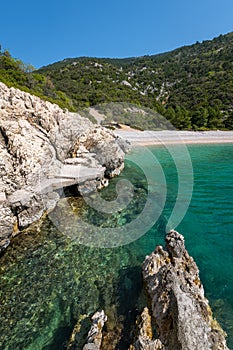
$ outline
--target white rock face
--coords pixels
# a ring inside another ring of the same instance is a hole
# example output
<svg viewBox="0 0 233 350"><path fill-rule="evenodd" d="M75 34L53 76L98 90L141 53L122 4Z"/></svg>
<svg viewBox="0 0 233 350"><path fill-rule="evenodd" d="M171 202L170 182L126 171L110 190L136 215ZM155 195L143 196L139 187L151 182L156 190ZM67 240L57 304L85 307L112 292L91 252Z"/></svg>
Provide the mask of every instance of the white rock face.
<svg viewBox="0 0 233 350"><path fill-rule="evenodd" d="M13 88L9 88L0 82L0 243L10 238L14 229L26 227L41 216L44 211L53 209L59 197L56 190L64 186L78 185L79 192L92 190L100 187L101 182L106 183L103 178L117 175L123 166L125 153L128 145L117 136L101 127L96 127L87 119L83 118L78 114L64 111L56 105L42 100L37 97ZM74 161L70 160L75 157Z"/></svg>
<svg viewBox="0 0 233 350"><path fill-rule="evenodd" d="M102 330L106 321L107 321L107 317L104 312L103 309L101 312L97 312L92 316L92 320L93 322L87 338L87 343L84 345L83 350L99 350L101 349L102 337Z"/></svg>

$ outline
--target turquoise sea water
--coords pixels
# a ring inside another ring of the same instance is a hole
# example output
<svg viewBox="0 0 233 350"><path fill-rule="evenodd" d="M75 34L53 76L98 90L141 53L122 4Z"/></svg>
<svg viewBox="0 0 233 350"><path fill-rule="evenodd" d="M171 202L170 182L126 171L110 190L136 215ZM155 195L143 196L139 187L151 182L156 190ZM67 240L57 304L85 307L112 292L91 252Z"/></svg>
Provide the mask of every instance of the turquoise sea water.
<svg viewBox="0 0 233 350"><path fill-rule="evenodd" d="M104 349L127 349L130 341L128 334L132 333L135 318L145 304L141 281L141 265L145 255L150 253L156 245L164 243L166 223L174 207L179 189L178 185L179 173L170 153L163 147L149 148L155 158L160 162L166 181L160 176L149 186L154 193L158 206L162 205L162 194L166 186L166 203L162 214L150 230L140 238L129 244L112 248L91 247L80 244L77 240L64 233L69 226L73 229L72 234L79 236L88 234L79 224L80 219L102 228L122 226L136 219L142 211L148 197L149 190L147 180L138 166L129 161L120 177L112 180L110 186L100 193L105 200L113 200L116 196L116 185L119 179L129 179L134 187L134 197L125 210L111 214L100 213L90 207L80 198L63 199L51 216L35 224L16 238L0 261L0 350L23 349L38 350L64 349L74 324L80 319L80 350L89 324L89 316L104 307L109 319L108 327L109 337L104 345ZM182 221L176 229L185 236L186 244L190 254L195 258L200 270L200 276L215 316L228 334L228 347L233 349L233 182L233 144L226 145L194 145L188 147L194 174L192 201ZM177 145L172 149L179 154L179 166L185 178L190 179L190 170ZM141 151L146 172L155 171L150 158L142 147ZM186 189L181 196L185 202ZM115 239L110 230L109 239ZM91 232L92 236L91 240L95 240L95 233ZM58 228L54 224L59 222Z"/></svg>

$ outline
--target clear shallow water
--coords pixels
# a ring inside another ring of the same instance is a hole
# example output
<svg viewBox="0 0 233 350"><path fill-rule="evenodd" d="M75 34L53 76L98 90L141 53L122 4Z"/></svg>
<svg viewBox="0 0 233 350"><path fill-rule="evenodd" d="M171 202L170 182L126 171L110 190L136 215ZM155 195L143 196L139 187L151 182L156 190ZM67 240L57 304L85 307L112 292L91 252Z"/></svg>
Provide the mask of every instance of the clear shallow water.
<svg viewBox="0 0 233 350"><path fill-rule="evenodd" d="M47 349L63 349L75 322L81 318L80 348L83 341L82 337L89 325L88 316L103 307L109 316L110 344L118 344L118 349L127 349L129 340L126 335L145 302L141 286L141 264L146 254L150 253L156 245L164 243L166 221L169 217L177 197L177 171L170 155L163 147L150 148L160 162L167 180L167 200L162 216L146 234L133 243L120 247L105 249L84 246L63 234L62 228L69 225L75 226L79 234L85 234L68 210L65 220L61 220L59 231L49 218L40 221L15 239L1 260L0 275L0 349ZM198 264L202 281L211 306L216 317L228 334L228 346L233 349L233 215L233 145L189 146L194 172L194 188L192 200L189 209L177 230L185 236L187 248ZM129 206L119 214L99 214L88 206L79 198L69 198L69 204L76 216L100 226L120 226L134 219L142 209L147 197L147 182L141 171L129 161L120 178L129 178L135 188L134 198ZM119 178L113 180L108 188L101 193L104 198L111 200L116 197L115 186ZM57 218L66 209L66 201L62 199L55 212ZM144 161L148 169L152 169L145 155ZM159 179L156 188L159 199L160 184Z"/></svg>

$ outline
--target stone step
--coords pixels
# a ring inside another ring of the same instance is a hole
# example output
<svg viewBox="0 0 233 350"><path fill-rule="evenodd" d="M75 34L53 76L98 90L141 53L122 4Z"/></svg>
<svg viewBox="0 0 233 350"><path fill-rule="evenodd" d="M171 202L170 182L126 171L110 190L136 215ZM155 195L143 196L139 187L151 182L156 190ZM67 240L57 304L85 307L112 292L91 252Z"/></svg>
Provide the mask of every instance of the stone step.
<svg viewBox="0 0 233 350"><path fill-rule="evenodd" d="M75 179L78 181L82 180L83 182L83 178L87 180L94 179L97 177L103 176L103 175L105 168L101 167L97 168L90 168L79 164L77 165L64 164L66 165L63 165L59 172L53 177L58 178L62 178Z"/></svg>

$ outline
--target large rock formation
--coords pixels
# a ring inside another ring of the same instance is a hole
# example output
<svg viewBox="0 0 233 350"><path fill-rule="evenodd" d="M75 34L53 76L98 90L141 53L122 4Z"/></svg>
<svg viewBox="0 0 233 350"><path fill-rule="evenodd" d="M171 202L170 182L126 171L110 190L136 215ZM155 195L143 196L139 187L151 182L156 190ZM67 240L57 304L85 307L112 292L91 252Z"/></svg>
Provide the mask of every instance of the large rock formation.
<svg viewBox="0 0 233 350"><path fill-rule="evenodd" d="M83 315L78 321L74 328L72 333L68 344L66 348L68 350L81 350L79 349L88 350L99 350L101 349L103 333L102 332L104 325L107 320L107 316L105 314L103 310L100 312L96 312L92 317L92 323L90 329L89 329L87 337L84 342L85 344L83 347L82 343L83 341L82 336L82 332L81 330L83 321L87 320L87 315Z"/></svg>
<svg viewBox="0 0 233 350"><path fill-rule="evenodd" d="M132 344L129 349L130 350L164 350L164 346L163 345L159 339L153 339L152 322L151 317L149 313L149 311L147 307L145 307L140 317L140 319L137 326L138 326L138 337L136 341L135 342L134 347Z"/></svg>
<svg viewBox="0 0 233 350"><path fill-rule="evenodd" d="M93 322L90 331L88 332L87 343L84 345L83 350L99 350L101 349L102 339L102 330L106 321L107 321L107 317L104 312L103 309L101 312L97 312L93 315L92 320Z"/></svg>
<svg viewBox="0 0 233 350"><path fill-rule="evenodd" d="M228 349L226 345L225 334L218 323L213 317L211 309L207 300L204 295L204 290L199 277L199 271L196 264L185 248L183 236L175 231L171 231L166 238L166 249L160 246L149 256L146 257L143 266L143 276L151 302L152 316L155 320L159 342L157 347L139 348L140 349L188 350L224 350Z"/></svg>
<svg viewBox="0 0 233 350"><path fill-rule="evenodd" d="M0 250L8 245L13 232L27 226L40 217L44 211L53 209L59 198L58 189L76 184L80 193L86 193L106 185L109 177L117 175L123 169L124 155L129 145L109 131L99 126L95 126L88 120L78 115L61 109L56 105L43 101L37 97L13 88L9 88L0 82Z"/></svg>
<svg viewBox="0 0 233 350"><path fill-rule="evenodd" d="M161 246L157 246L155 251L149 256L147 256L143 264L143 275L144 283L148 296L148 307L144 307L141 315L137 317L136 324L132 333L132 328L128 335L129 339L133 336L134 340L127 350L229 350L225 339L226 335L218 323L213 317L211 309L207 300L204 295L204 290L199 277L199 271L196 264L185 248L184 237L175 231L171 231L166 238L166 249ZM105 321L108 330L108 322L103 311L93 315L93 323L89 331L86 344L83 349L97 349L111 350L118 349L115 344L107 342L107 346L103 345L110 334L102 331ZM80 321L78 321L67 350L78 349L77 344L80 337ZM112 315L108 315L110 320Z"/></svg>

